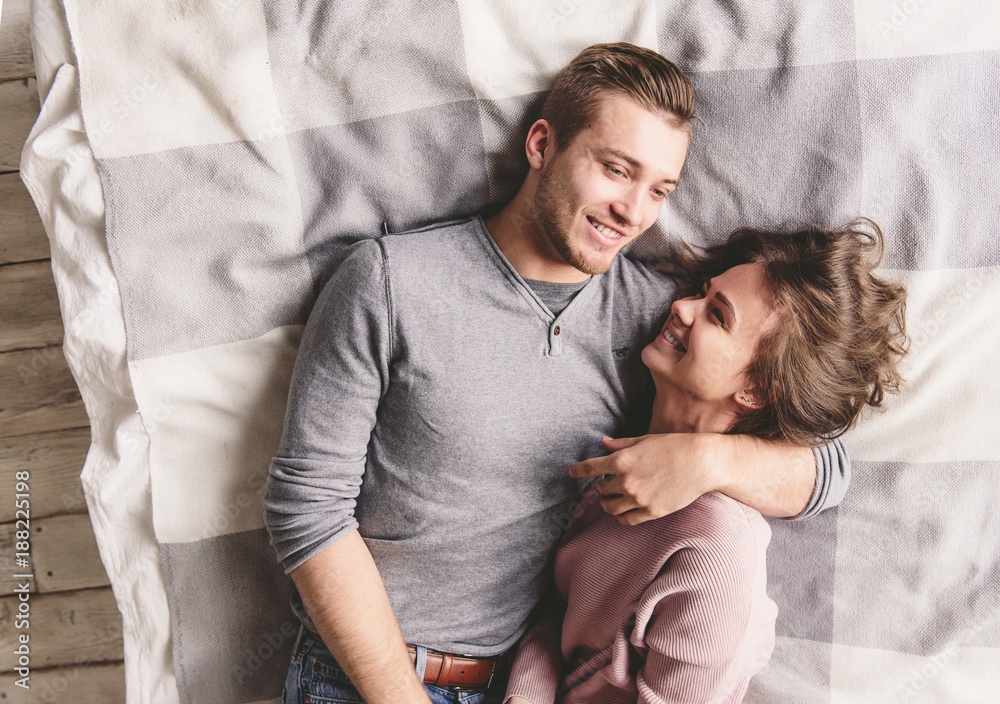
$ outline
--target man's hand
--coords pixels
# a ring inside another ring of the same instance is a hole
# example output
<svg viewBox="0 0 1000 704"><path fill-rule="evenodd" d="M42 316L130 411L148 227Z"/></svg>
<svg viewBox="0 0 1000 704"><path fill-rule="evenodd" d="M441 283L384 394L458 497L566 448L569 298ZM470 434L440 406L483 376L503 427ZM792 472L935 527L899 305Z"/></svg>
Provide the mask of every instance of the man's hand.
<svg viewBox="0 0 1000 704"><path fill-rule="evenodd" d="M634 525L672 513L683 508L706 492L719 491L758 510L767 516L784 517L798 515L807 504L816 480L815 460L810 449L746 436L698 433L644 435L638 438L602 439L603 446L612 454L576 463L570 467L570 475L576 478L601 477L596 484L603 510L616 517L621 525Z"/></svg>
<svg viewBox="0 0 1000 704"><path fill-rule="evenodd" d="M670 514L685 507L703 494L716 488L714 473L717 462L713 461L711 443L704 442L706 435L695 433L676 433L617 439L603 437L602 444L611 454L571 465L569 472L574 478L601 477L596 483L602 507L607 513L616 516L621 525L635 525Z"/></svg>

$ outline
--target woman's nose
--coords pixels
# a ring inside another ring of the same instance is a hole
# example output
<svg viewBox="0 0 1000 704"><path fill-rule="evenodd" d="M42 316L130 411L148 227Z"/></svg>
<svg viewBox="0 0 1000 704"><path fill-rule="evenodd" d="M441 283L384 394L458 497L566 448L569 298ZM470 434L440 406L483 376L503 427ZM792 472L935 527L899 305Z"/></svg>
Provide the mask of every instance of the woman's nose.
<svg viewBox="0 0 1000 704"><path fill-rule="evenodd" d="M700 297L696 296L692 296L686 298L675 300L671 308L671 312L676 316L680 323L686 327L691 325L696 313L697 306L699 305Z"/></svg>

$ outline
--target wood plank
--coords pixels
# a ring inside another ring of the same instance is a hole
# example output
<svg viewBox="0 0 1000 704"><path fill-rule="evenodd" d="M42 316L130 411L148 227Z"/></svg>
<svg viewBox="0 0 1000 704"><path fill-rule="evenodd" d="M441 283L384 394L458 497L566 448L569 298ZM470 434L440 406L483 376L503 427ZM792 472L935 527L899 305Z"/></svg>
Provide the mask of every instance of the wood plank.
<svg viewBox="0 0 1000 704"><path fill-rule="evenodd" d="M110 582L103 566L88 513L84 513L38 519L32 517L27 520L27 530L23 521L0 524L0 564L4 571L0 575L0 596L13 595L18 585L26 580L13 578L14 574L33 574L30 590L40 593L51 593L110 586ZM15 559L17 551L15 541L24 541L26 532L28 539L29 565L17 566Z"/></svg>
<svg viewBox="0 0 1000 704"><path fill-rule="evenodd" d="M88 514L74 514L31 521L31 536L32 558L37 589L41 593L63 592L111 585L101 560L92 525Z"/></svg>
<svg viewBox="0 0 1000 704"><path fill-rule="evenodd" d="M87 427L89 423L81 397L62 353L62 346L0 353L0 438L64 429Z"/></svg>
<svg viewBox="0 0 1000 704"><path fill-rule="evenodd" d="M0 80L5 80L35 76L30 39L30 9L29 0L5 0L2 5L2 22L0 22Z"/></svg>
<svg viewBox="0 0 1000 704"><path fill-rule="evenodd" d="M23 526L19 526L16 522L0 524L0 569L4 570L0 576L0 597L14 594L19 583L23 584L28 583L30 591L36 591L36 586L33 580L17 579L12 575L19 574L33 574L32 551L29 546L29 565L20 567L16 565L15 559L17 550L15 544L18 530L23 530ZM9 495L16 493L11 491Z"/></svg>
<svg viewBox="0 0 1000 704"><path fill-rule="evenodd" d="M26 690L15 685L16 675L0 675L0 700L29 704L53 704L61 702L71 702L75 704L125 704L125 674L123 662L103 665L78 666L40 671L32 670L29 683L32 689Z"/></svg>
<svg viewBox="0 0 1000 704"><path fill-rule="evenodd" d="M29 599L30 629L14 629L14 615L18 607L18 597L0 597L0 672L11 672L15 666L14 642L18 634L28 632L32 670L45 668L70 666L85 663L105 663L123 660L123 648L121 618L110 588L104 588L57 594L34 594Z"/></svg>
<svg viewBox="0 0 1000 704"><path fill-rule="evenodd" d="M35 78L0 82L0 149L0 171L18 171L21 152L31 128L37 118L40 108Z"/></svg>
<svg viewBox="0 0 1000 704"><path fill-rule="evenodd" d="M16 472L29 471L31 518L44 518L48 516L87 512L87 507L80 478L90 443L90 428L79 428L8 438L0 438L0 486L6 490L14 485ZM0 502L0 523L14 521L15 511L12 502Z"/></svg>
<svg viewBox="0 0 1000 704"><path fill-rule="evenodd" d="M29 193L20 178L19 174L0 174L0 213L0 264L46 259L50 258L50 247L41 220Z"/></svg>
<svg viewBox="0 0 1000 704"><path fill-rule="evenodd" d="M63 336L63 327L50 260L0 266L0 298L4 303L0 308L0 352L22 349L30 349L61 344Z"/></svg>

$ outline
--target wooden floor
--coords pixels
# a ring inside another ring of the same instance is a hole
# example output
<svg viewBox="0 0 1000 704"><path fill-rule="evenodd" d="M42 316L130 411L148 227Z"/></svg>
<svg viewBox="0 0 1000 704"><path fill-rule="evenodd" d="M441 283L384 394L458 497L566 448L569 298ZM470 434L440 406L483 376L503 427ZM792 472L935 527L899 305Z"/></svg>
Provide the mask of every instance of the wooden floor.
<svg viewBox="0 0 1000 704"><path fill-rule="evenodd" d="M20 152L39 109L29 38L29 0L3 0L0 22L0 498L0 698L3 702L28 703L116 704L125 701L121 620L100 559L79 480L90 440L88 421L81 398L61 351L63 332L49 258L49 246L36 210L18 174ZM15 563L17 531L14 497L18 473L29 472L31 565L26 569ZM18 608L17 583L12 574L31 573L30 629L16 630L14 617ZM30 690L16 686L16 637L24 632L30 635Z"/></svg>

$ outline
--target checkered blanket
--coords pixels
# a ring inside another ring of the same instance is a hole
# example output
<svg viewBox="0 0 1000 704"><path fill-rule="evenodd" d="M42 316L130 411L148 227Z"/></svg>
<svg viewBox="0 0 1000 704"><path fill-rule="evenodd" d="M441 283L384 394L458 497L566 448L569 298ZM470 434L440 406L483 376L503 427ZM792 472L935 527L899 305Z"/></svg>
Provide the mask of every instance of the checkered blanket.
<svg viewBox="0 0 1000 704"><path fill-rule="evenodd" d="M1000 252L994 234L1000 230L1000 10L992 0L714 1L484 0L378 1L176 0L162 2L39 0L34 9L35 53L44 108L25 149L22 171L48 230L66 330L65 350L90 412L94 440L83 475L99 545L123 615L129 702L246 703L278 698L296 626L288 606L289 586L267 541L260 503L269 460L278 443L289 375L301 330L322 279L351 241L476 212L510 197L524 173L523 137L556 70L591 42L624 40L656 48L690 73L698 95L696 135L680 187L632 256L656 257L671 237L714 242L741 224L841 223L861 213L877 219L889 237L885 274L909 286L908 389L846 438L855 465L852 491L840 508L805 523L775 522L769 561L770 593L780 607L775 657L752 685L746 701L775 703L996 702L1000 688L1000 400ZM53 27L68 27L74 55L44 44Z"/></svg>

